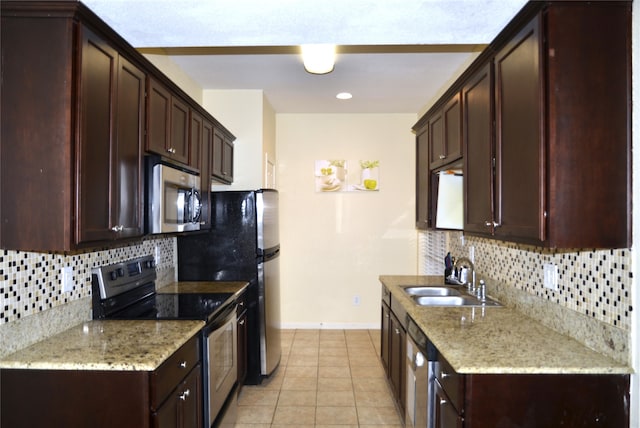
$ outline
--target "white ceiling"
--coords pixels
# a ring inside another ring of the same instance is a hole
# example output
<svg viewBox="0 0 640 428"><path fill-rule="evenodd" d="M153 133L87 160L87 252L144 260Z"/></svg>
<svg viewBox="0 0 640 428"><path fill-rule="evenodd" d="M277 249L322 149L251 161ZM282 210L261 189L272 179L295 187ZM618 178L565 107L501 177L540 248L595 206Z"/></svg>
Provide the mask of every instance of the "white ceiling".
<svg viewBox="0 0 640 428"><path fill-rule="evenodd" d="M526 0L136 0L81 0L129 42L144 53L164 52L204 89L261 89L278 113L416 113L441 92L525 4ZM332 43L340 45L335 70L327 75L312 75L305 72L296 47L305 43ZM343 90L353 93L353 99L346 101L335 100L335 95Z"/></svg>

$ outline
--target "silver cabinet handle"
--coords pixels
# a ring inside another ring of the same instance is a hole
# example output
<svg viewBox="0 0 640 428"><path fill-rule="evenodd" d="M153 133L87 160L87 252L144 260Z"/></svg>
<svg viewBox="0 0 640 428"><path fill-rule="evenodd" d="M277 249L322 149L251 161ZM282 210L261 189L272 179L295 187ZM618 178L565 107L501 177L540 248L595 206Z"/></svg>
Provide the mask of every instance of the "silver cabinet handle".
<svg viewBox="0 0 640 428"><path fill-rule="evenodd" d="M185 361L183 361L179 363L179 367L182 368L186 368L187 366L187 362Z"/></svg>
<svg viewBox="0 0 640 428"><path fill-rule="evenodd" d="M395 334L400 334L399 328L398 330L396 327L395 332Z"/></svg>
<svg viewBox="0 0 640 428"><path fill-rule="evenodd" d="M450 376L451 375L445 372L441 372L441 377L442 379L446 378Z"/></svg>
<svg viewBox="0 0 640 428"><path fill-rule="evenodd" d="M168 148L167 151L169 153L174 154L176 153L176 149L174 148Z"/></svg>
<svg viewBox="0 0 640 428"><path fill-rule="evenodd" d="M439 159L441 159L441 160L446 158L446 155L439 155Z"/></svg>
<svg viewBox="0 0 640 428"><path fill-rule="evenodd" d="M124 228L124 226L122 225L117 225L111 228L111 230L115 232L121 232Z"/></svg>
<svg viewBox="0 0 640 428"><path fill-rule="evenodd" d="M241 325L244 325L245 321L246 320L243 320L239 321L240 326Z"/></svg>
<svg viewBox="0 0 640 428"><path fill-rule="evenodd" d="M183 393L179 395L179 399L183 401L186 401L187 397L189 397L190 393L190 390L188 389L183 392Z"/></svg>
<svg viewBox="0 0 640 428"><path fill-rule="evenodd" d="M501 224L497 222L493 221L486 221L484 226L491 227L493 226L495 228L499 227Z"/></svg>

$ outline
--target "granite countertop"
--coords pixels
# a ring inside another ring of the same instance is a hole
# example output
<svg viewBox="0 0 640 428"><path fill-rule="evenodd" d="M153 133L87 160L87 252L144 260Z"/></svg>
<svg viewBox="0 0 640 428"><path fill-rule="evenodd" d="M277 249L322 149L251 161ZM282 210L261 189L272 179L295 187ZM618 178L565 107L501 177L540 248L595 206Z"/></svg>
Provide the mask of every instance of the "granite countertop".
<svg viewBox="0 0 640 428"><path fill-rule="evenodd" d="M204 327L204 321L192 320L101 320L89 321L48 338L0 359L0 368L10 369L93 370L152 371L159 367L164 361ZM249 283L242 281L235 282L213 281L182 281L168 284L156 291L160 293L229 293L231 300L245 290Z"/></svg>
<svg viewBox="0 0 640 428"><path fill-rule="evenodd" d="M157 293L167 294L180 293L193 293L197 294L212 293L226 293L239 294L250 284L245 281L180 281L168 284L165 286L158 289Z"/></svg>
<svg viewBox="0 0 640 428"><path fill-rule="evenodd" d="M631 368L609 357L592 350L570 337L560 334L510 307L419 307L402 290L401 286L414 285L443 285L442 276L383 275L378 278L390 291L393 299L400 304L457 372L464 374L629 374L633 372Z"/></svg>
<svg viewBox="0 0 640 428"><path fill-rule="evenodd" d="M102 320L86 322L7 356L0 360L0 368L7 369L91 370L132 371L154 371L170 356L198 332L204 325L204 321L182 320L177 321L131 320Z"/></svg>

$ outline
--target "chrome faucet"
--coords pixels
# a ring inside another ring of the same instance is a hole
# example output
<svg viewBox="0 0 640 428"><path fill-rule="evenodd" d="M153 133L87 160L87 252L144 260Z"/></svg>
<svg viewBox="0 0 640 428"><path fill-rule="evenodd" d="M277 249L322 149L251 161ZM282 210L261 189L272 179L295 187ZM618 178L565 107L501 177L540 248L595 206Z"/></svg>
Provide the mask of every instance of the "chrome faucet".
<svg viewBox="0 0 640 428"><path fill-rule="evenodd" d="M461 257L456 259L454 267L454 271L457 272L459 280L464 284L466 284L468 290L472 293L476 293L475 280L475 271L473 262L469 259L465 257Z"/></svg>

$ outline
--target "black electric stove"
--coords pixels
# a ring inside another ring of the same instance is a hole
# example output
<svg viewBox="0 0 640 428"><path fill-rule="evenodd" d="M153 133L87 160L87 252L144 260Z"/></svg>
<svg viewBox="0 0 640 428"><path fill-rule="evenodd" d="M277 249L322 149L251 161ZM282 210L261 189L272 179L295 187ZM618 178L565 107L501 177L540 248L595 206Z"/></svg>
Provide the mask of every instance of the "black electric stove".
<svg viewBox="0 0 640 428"><path fill-rule="evenodd" d="M216 421L224 419L226 414L235 414L231 410L236 404L234 391L237 383L237 334L236 303L233 293L157 293L155 289L156 267L152 256L146 256L125 262L113 264L92 269L93 319L150 320L203 320L205 324L198 335L200 342L202 401L204 428L210 428Z"/></svg>
<svg viewBox="0 0 640 428"><path fill-rule="evenodd" d="M170 320L181 319L201 320L208 322L212 320L225 309L233 293L156 293L155 288L156 273L154 260L150 255L124 262L100 267L92 269L93 319L147 319Z"/></svg>

